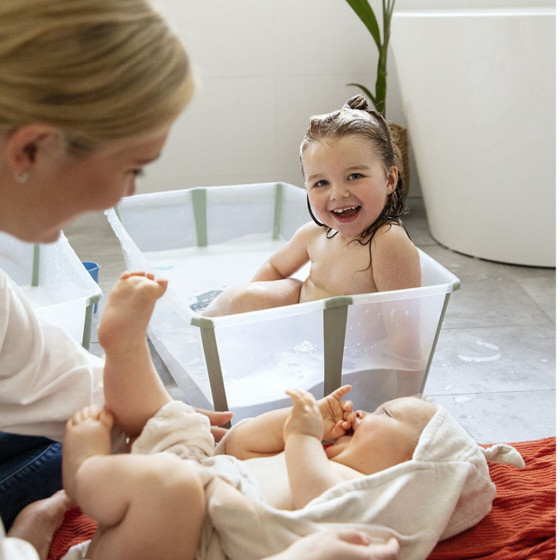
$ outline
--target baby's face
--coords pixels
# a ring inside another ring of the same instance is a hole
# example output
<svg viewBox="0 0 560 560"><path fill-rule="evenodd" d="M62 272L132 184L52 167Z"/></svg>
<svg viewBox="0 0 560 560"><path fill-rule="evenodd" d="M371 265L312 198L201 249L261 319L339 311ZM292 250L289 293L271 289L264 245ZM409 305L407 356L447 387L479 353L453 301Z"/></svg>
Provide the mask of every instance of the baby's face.
<svg viewBox="0 0 560 560"><path fill-rule="evenodd" d="M433 404L415 397L403 397L385 403L372 413L357 410L357 418L353 425L354 434L340 439L331 447L326 450L329 458L342 463L365 474L370 474L411 459L419 438L420 434L437 409Z"/></svg>

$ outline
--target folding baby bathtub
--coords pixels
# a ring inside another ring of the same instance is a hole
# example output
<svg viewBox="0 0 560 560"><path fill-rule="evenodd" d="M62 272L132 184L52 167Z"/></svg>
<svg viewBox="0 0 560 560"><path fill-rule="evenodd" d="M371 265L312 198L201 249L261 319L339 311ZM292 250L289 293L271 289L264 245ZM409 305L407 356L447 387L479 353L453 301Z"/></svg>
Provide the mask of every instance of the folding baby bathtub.
<svg viewBox="0 0 560 560"><path fill-rule="evenodd" d="M106 215L121 245L127 267L131 270L146 270L169 279L169 290L158 303L149 328L150 339L189 402L195 406L235 411L234 421L287 404L285 389L293 387L308 389L319 398L345 382L354 385L350 395L356 407L371 410L384 401L397 396L422 392L450 294L459 287L459 279L420 250L423 286L415 289L337 297L295 305L208 319L197 310L227 286L248 282L265 259L309 219L304 189L285 183L264 184L203 187L140 195L123 199L117 208L106 211Z"/></svg>
<svg viewBox="0 0 560 560"><path fill-rule="evenodd" d="M101 299L102 291L89 274L63 234L59 238L55 243L45 244L26 243L0 231L0 269L4 270L26 294L38 316L60 327L87 349L90 345L94 305Z"/></svg>

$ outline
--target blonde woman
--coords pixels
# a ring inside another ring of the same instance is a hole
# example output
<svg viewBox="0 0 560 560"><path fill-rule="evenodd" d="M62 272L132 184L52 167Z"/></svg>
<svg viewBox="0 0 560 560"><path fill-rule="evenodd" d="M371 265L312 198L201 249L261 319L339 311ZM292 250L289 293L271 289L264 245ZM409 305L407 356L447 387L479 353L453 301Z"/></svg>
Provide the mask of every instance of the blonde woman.
<svg viewBox="0 0 560 560"><path fill-rule="evenodd" d="M137 174L160 155L173 122L188 104L195 88L190 61L180 41L147 0L34 0L33 5L19 0L1 0L0 11L0 229L27 242L54 242L65 225L82 212L107 208L134 192ZM61 488L60 465L60 445L66 420L84 405L102 401L101 377L103 362L82 349L58 329L40 323L17 286L0 269L0 514L7 529L25 504L46 497ZM211 420L222 423L224 417L216 413Z"/></svg>

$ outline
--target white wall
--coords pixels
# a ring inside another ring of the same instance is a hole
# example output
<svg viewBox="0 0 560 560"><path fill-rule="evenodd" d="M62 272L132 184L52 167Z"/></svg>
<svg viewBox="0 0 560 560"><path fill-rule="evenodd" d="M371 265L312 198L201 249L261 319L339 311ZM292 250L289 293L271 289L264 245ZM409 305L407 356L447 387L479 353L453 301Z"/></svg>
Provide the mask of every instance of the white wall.
<svg viewBox="0 0 560 560"><path fill-rule="evenodd" d="M139 192L165 190L200 185L237 184L279 180L301 185L298 149L310 115L332 111L358 90L344 85L349 82L359 82L373 87L377 52L370 35L344 0L159 0L159 4L181 36L196 67L201 83L194 100L173 127L167 146L160 160L147 168L145 177L139 180ZM397 10L475 7L554 6L554 0L397 0ZM388 119L406 126L394 69L394 61L390 59L387 111ZM414 163L414 155L411 151L411 176L410 195L421 195ZM373 0L373 6L379 13L381 0Z"/></svg>

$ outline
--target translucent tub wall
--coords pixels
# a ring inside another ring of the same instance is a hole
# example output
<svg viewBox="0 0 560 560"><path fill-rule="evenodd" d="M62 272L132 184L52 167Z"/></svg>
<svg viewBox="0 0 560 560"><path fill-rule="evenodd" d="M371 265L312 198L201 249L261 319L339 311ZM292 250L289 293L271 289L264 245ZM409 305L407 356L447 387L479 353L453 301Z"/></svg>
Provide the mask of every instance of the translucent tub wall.
<svg viewBox="0 0 560 560"><path fill-rule="evenodd" d="M26 243L4 233L0 233L0 269L4 270L26 294L38 316L60 327L87 349L90 345L94 304L100 300L102 293L98 285L91 277L62 233L56 243L40 244Z"/></svg>
<svg viewBox="0 0 560 560"><path fill-rule="evenodd" d="M190 308L193 303L228 286L248 281L269 253L292 236L296 229L308 220L305 190L285 183L262 184L188 189L135 196L123 200L117 208L107 212L107 217L120 241L128 269L147 270L169 278L169 290L157 305L148 334L180 388L194 406L235 410L234 421L287 403L285 389L292 387L308 389L319 397L345 382L354 385L350 396L358 407L371 410L383 401L400 395L422 392L450 293L459 287L459 279L421 251L422 287L408 290L337 297L285 307L207 319Z"/></svg>

